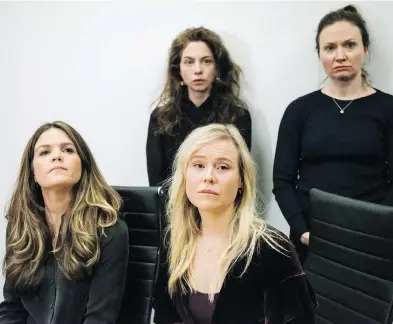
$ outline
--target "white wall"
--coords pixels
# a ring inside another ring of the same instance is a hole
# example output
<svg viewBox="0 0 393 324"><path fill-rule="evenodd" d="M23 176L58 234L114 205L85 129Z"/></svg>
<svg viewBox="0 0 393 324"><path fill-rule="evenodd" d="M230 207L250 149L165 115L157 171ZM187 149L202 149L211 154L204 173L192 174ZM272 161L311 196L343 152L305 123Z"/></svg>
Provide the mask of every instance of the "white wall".
<svg viewBox="0 0 393 324"><path fill-rule="evenodd" d="M271 194L272 184L271 179L273 155L280 118L289 102L299 96L317 89L324 77L314 49L314 39L318 21L328 11L348 4L343 2L266 2L184 1L178 4L166 1L159 3L143 1L134 4L128 2L48 2L0 3L0 145L1 149L0 188L0 209L3 211L16 177L22 152L28 139L40 124L59 119L66 121L80 131L90 146L106 178L113 185L147 185L145 150L146 133L151 105L162 86L168 49L173 38L186 27L203 25L221 34L234 59L244 68L243 90L245 99L249 103L253 119L253 153L260 168L259 181L269 203L267 217L272 224L287 232L288 228ZM375 86L387 92L393 93L393 40L392 2L361 3L357 4L368 22L373 41L369 69ZM4 254L4 241L5 223L2 218L0 222L0 259Z"/></svg>

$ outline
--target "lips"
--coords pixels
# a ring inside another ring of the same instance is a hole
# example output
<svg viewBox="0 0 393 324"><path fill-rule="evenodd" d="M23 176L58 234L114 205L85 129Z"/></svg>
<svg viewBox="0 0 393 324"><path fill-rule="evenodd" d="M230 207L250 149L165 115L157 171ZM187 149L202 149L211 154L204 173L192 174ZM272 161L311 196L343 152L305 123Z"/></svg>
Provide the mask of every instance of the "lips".
<svg viewBox="0 0 393 324"><path fill-rule="evenodd" d="M66 170L66 168L59 166L55 167L50 170L50 172L58 170Z"/></svg>
<svg viewBox="0 0 393 324"><path fill-rule="evenodd" d="M341 66L339 67L335 67L334 70L339 70L348 69L351 67L347 66Z"/></svg>
<svg viewBox="0 0 393 324"><path fill-rule="evenodd" d="M203 189L205 190L201 190L200 193L205 194L217 195L219 194L215 192L215 191L207 189Z"/></svg>

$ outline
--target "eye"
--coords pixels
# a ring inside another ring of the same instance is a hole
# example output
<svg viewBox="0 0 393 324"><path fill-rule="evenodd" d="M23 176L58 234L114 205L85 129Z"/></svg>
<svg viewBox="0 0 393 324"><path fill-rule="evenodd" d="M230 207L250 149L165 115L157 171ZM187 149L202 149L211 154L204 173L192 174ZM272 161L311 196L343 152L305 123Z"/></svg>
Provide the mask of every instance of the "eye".
<svg viewBox="0 0 393 324"><path fill-rule="evenodd" d="M39 156L42 156L47 154L50 152L47 150L42 150L41 152L40 150Z"/></svg>
<svg viewBox="0 0 393 324"><path fill-rule="evenodd" d="M202 169L204 167L203 164L199 163L194 163L193 166L194 167L198 169Z"/></svg>
<svg viewBox="0 0 393 324"><path fill-rule="evenodd" d="M354 42L348 42L347 45L348 48L352 48L355 47L356 43Z"/></svg>
<svg viewBox="0 0 393 324"><path fill-rule="evenodd" d="M334 48L334 46L333 45L329 45L325 47L325 50L329 52L333 50Z"/></svg>
<svg viewBox="0 0 393 324"><path fill-rule="evenodd" d="M74 149L69 147L70 148L66 148L62 151L69 153L74 153L75 152Z"/></svg>
<svg viewBox="0 0 393 324"><path fill-rule="evenodd" d="M225 165L220 165L219 164L218 169L223 170L228 170L229 168L229 166L224 164Z"/></svg>
<svg viewBox="0 0 393 324"><path fill-rule="evenodd" d="M207 64L210 64L214 61L212 59L208 58L203 61Z"/></svg>
<svg viewBox="0 0 393 324"><path fill-rule="evenodd" d="M187 65L193 64L192 63L192 61L190 60L186 60L183 62Z"/></svg>

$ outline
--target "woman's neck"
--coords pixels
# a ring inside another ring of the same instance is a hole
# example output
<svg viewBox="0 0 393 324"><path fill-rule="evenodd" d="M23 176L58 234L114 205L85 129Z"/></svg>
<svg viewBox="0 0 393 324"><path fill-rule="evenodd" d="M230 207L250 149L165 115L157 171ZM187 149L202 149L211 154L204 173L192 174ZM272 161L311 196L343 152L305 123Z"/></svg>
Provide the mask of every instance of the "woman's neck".
<svg viewBox="0 0 393 324"><path fill-rule="evenodd" d="M334 98L344 100L353 100L364 96L370 92L371 88L364 82L360 76L351 81L331 80L328 86L322 90L324 93Z"/></svg>
<svg viewBox="0 0 393 324"><path fill-rule="evenodd" d="M52 229L54 233L58 233L60 227L62 216L66 213L69 208L71 200L71 194L70 190L44 190L43 188L42 193L43 197L45 206L45 217L48 224Z"/></svg>
<svg viewBox="0 0 393 324"><path fill-rule="evenodd" d="M206 91L196 91L188 90L188 95L189 99L196 107L200 107L207 99L210 95L210 90Z"/></svg>
<svg viewBox="0 0 393 324"><path fill-rule="evenodd" d="M213 237L228 237L229 224L233 216L233 205L225 210L215 211L199 211L201 218L201 226L202 236L206 238Z"/></svg>

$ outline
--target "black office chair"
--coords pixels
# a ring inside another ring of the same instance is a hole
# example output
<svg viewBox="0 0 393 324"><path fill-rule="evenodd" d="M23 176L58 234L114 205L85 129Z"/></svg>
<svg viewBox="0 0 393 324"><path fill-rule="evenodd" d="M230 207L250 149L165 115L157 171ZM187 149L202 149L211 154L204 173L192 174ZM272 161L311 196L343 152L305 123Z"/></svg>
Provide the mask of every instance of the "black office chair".
<svg viewBox="0 0 393 324"><path fill-rule="evenodd" d="M162 201L161 197L162 191L160 187L134 187L112 186L121 196L123 200L123 205L120 216L125 220L129 229L129 263L125 291L117 324L149 324L151 320L152 306L152 295L155 282L157 277L159 264L159 251L161 239L162 225L162 214L163 209L161 205Z"/></svg>
<svg viewBox="0 0 393 324"><path fill-rule="evenodd" d="M342 197L315 189L310 190L311 210L310 238L309 253L304 268L317 296L319 307L316 311L316 324L392 324L393 286L393 207L389 207Z"/></svg>

